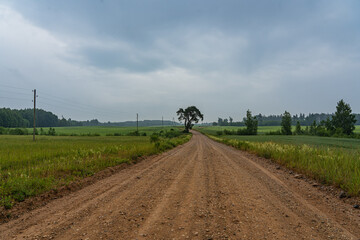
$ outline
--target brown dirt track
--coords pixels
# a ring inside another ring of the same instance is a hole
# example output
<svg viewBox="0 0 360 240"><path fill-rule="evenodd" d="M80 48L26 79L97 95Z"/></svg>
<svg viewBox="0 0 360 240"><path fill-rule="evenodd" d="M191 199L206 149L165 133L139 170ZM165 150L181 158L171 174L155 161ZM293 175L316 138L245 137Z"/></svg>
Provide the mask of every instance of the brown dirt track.
<svg viewBox="0 0 360 240"><path fill-rule="evenodd" d="M286 171L276 169L275 164L213 141L194 131L193 137L189 142L159 156L146 159L109 177L59 199L53 200L46 205L24 214L19 218L0 225L0 239L356 239L360 239L360 211L338 199L319 190L303 179L296 179Z"/></svg>

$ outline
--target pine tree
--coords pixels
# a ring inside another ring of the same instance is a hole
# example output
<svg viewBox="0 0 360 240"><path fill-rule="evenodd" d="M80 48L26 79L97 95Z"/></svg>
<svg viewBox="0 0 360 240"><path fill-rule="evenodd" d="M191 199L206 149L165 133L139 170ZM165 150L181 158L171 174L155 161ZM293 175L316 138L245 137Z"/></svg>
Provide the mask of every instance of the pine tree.
<svg viewBox="0 0 360 240"><path fill-rule="evenodd" d="M250 135L255 135L257 134L258 122L256 118L257 117L253 117L250 110L247 110L247 115L245 119L244 117L244 121L246 128L247 134Z"/></svg>
<svg viewBox="0 0 360 240"><path fill-rule="evenodd" d="M331 120L333 127L336 129L337 133L341 129L344 134L351 135L353 132L355 128L356 119L354 114L351 114L352 111L350 105L345 103L342 98L337 104L335 115L332 118L332 122Z"/></svg>
<svg viewBox="0 0 360 240"><path fill-rule="evenodd" d="M295 132L297 135L301 135L302 133L301 126L299 121L297 121L296 126Z"/></svg>
<svg viewBox="0 0 360 240"><path fill-rule="evenodd" d="M285 111L282 117L282 119L281 126L282 126L281 130L282 134L287 135L292 135L291 124L292 121L291 116L289 112Z"/></svg>

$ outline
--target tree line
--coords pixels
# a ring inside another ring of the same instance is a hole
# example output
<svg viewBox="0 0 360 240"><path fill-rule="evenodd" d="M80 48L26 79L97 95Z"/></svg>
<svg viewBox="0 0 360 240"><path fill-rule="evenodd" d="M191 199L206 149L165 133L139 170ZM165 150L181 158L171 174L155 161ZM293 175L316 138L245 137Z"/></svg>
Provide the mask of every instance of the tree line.
<svg viewBox="0 0 360 240"><path fill-rule="evenodd" d="M52 112L41 109L36 109L36 127L55 127L78 126L116 126L120 127L137 126L137 122L136 121L114 122L101 122L96 119L81 121L72 120L71 118L65 119L64 117L60 118ZM0 108L0 127L9 128L29 128L33 126L33 109L20 109ZM140 127L165 125L167 126L178 125L180 124L173 121L165 120L143 120L138 122L138 124Z"/></svg>
<svg viewBox="0 0 360 240"><path fill-rule="evenodd" d="M352 113L350 105L341 100L337 104L335 113L327 116L326 119L319 120L318 118L314 119L312 123L303 128L298 116L292 117L288 111L285 111L284 114L280 115L281 119L280 122L281 130L270 132L266 134L271 135L306 135L329 136L334 136L338 137L347 136L360 137L360 134L354 134L356 119L357 115ZM251 111L247 109L247 113L242 123L247 128L240 128L236 131L226 130L218 132L219 136L223 134L228 135L256 135L259 122L258 116L252 116ZM295 125L295 131L291 130L293 125ZM316 116L315 113L307 116ZM300 116L304 119L304 114Z"/></svg>
<svg viewBox="0 0 360 240"><path fill-rule="evenodd" d="M20 109L0 108L0 127L11 128L27 128L33 126L33 120L34 114L33 109ZM46 111L42 109L36 109L36 127L51 127L74 126L81 126L85 124L83 122L71 120L70 118L68 119L63 118L59 119L57 115L53 114L52 112Z"/></svg>
<svg viewBox="0 0 360 240"><path fill-rule="evenodd" d="M291 124L296 125L298 121L303 126L311 126L314 121L319 125L322 121L326 121L329 117L331 119L334 114L324 113L310 113L307 115L302 113L296 114L291 116ZM281 126L283 114L279 115L270 115L268 116L260 114L254 116L257 120L259 126ZM245 126L245 121L246 117L241 121L234 121L233 117L223 118L219 117L217 122L212 123L213 126ZM354 114L357 124L360 124L360 114Z"/></svg>
<svg viewBox="0 0 360 240"><path fill-rule="evenodd" d="M325 120L320 121L319 123L315 121L309 126L304 129L301 128L301 124L298 120L296 126L294 133L291 132L291 128L284 133L288 135L294 134L298 135L305 134L309 135L328 136L351 136L351 135L355 136L354 132L355 128L355 123L357 122L355 113L353 115L350 105L346 103L341 99L337 104L336 108L336 112L330 117ZM291 117L289 113L286 120L291 123ZM286 124L282 122L282 132L285 125L288 129L288 123Z"/></svg>

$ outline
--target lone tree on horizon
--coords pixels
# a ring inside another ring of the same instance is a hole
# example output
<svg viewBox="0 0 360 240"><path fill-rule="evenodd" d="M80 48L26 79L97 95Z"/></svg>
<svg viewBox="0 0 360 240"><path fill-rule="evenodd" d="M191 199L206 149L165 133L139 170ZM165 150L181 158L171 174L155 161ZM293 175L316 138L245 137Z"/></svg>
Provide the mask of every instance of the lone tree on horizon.
<svg viewBox="0 0 360 240"><path fill-rule="evenodd" d="M180 109L176 112L179 117L178 116L178 120L181 122L183 119L184 121L185 128L184 132L189 132L189 130L193 128L194 123L198 123L200 119L203 120L203 115L197 107L193 106L189 106L185 110L182 108L178 108Z"/></svg>

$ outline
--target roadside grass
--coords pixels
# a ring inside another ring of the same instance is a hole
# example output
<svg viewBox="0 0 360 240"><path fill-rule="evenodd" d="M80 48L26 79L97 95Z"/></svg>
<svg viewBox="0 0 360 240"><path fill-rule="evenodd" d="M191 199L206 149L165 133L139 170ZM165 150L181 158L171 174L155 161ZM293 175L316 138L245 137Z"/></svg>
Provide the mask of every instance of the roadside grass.
<svg viewBox="0 0 360 240"><path fill-rule="evenodd" d="M263 135L253 136L214 136L210 132L199 130L215 140L245 151L251 152L261 157L269 159L298 172L313 178L325 184L329 184L334 185L346 191L349 195L356 196L360 195L360 139L319 137L315 136L267 136Z"/></svg>
<svg viewBox="0 0 360 240"><path fill-rule="evenodd" d="M11 208L16 201L20 202L31 196L34 196L67 184L71 182L91 175L108 167L118 165L122 163L130 163L140 157L156 154L169 149L186 142L192 137L188 134L181 134L180 136L172 138L161 138L158 146L150 142L150 136L125 136L117 137L113 136L87 137L37 136L37 142L33 142L31 136L0 136L0 207Z"/></svg>
<svg viewBox="0 0 360 240"><path fill-rule="evenodd" d="M317 136L299 135L258 135L248 136L242 135L244 136L236 135L224 135L223 138L229 140L233 139L241 141L258 142L272 142L280 144L288 144L301 145L305 144L316 147L342 148L350 150L360 150L360 139L348 138L321 137Z"/></svg>

